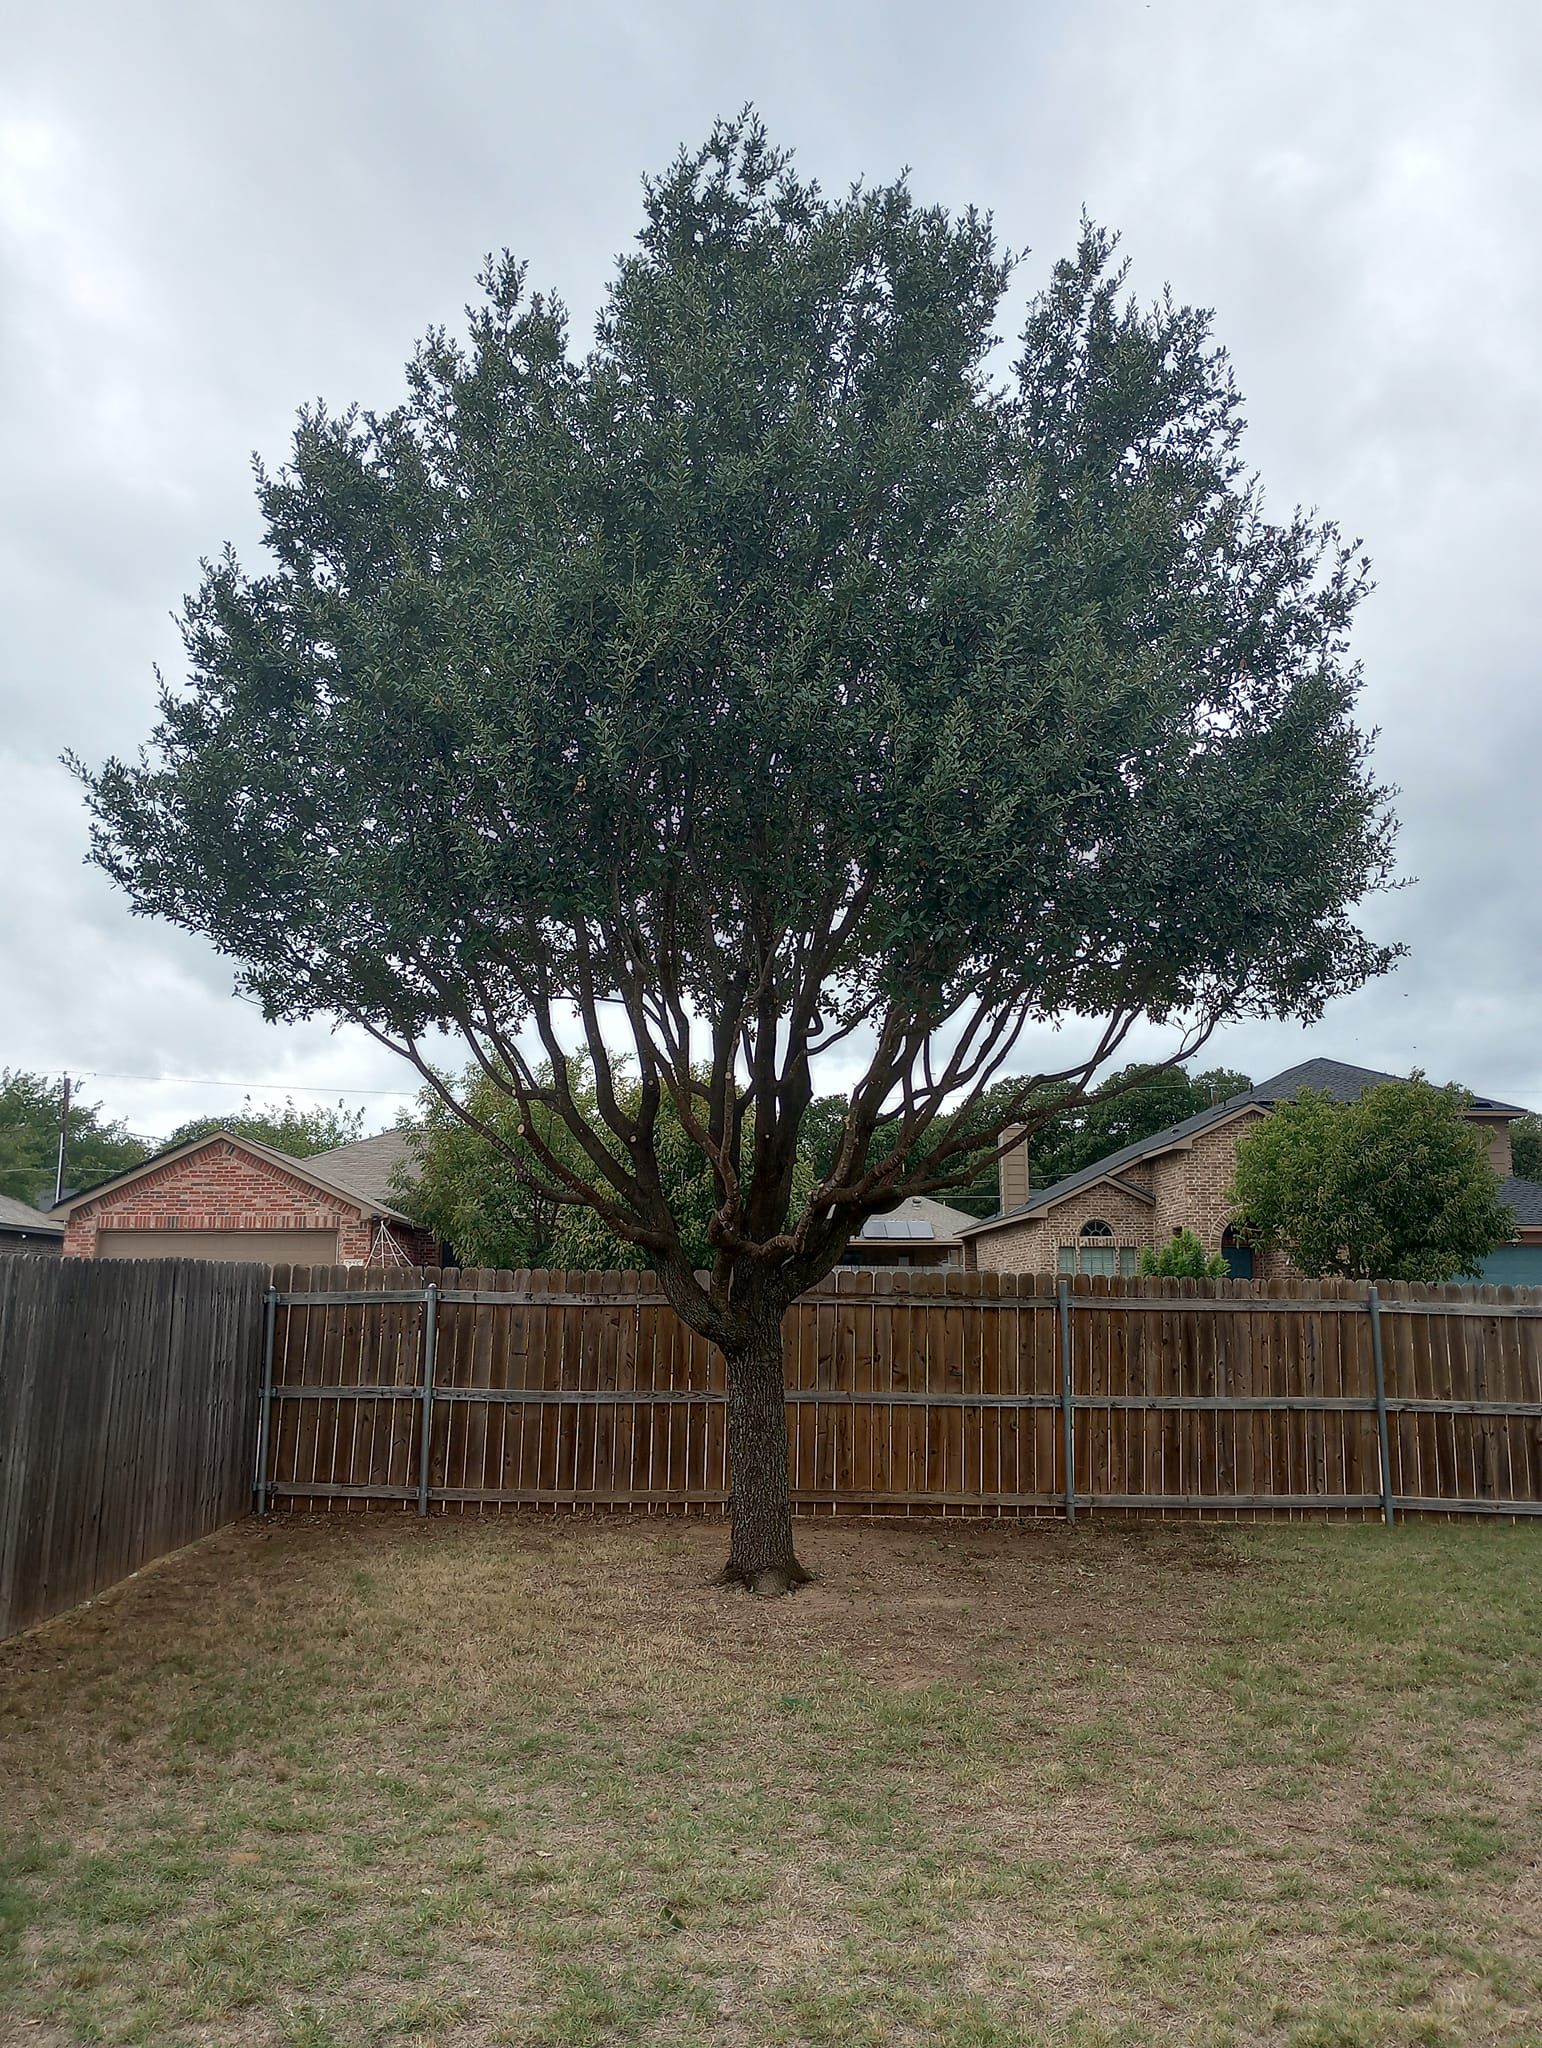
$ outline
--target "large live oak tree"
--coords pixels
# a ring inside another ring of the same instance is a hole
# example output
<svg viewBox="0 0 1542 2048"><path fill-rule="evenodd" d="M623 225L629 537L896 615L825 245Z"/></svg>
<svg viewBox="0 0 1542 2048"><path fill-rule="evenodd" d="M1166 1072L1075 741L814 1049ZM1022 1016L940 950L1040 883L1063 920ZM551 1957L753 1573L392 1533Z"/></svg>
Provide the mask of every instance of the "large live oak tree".
<svg viewBox="0 0 1542 2048"><path fill-rule="evenodd" d="M975 1176L1005 1128L1062 1110L1145 1019L1171 1026L1174 1060L1241 1013L1311 1015L1387 965L1352 910L1387 874L1391 822L1352 712L1359 679L1345 646L1366 566L1330 526L1302 513L1271 523L1239 458L1240 402L1203 312L1127 302L1109 237L1091 228L1029 308L1014 367L993 370L994 321L1012 270L986 217L918 205L904 181L829 199L741 116L648 185L638 248L620 263L586 354L511 258L491 263L465 339L432 331L409 366L407 401L390 413L302 411L287 468L257 477L271 561L250 573L227 551L185 607L186 687L166 691L152 751L86 775L97 859L143 910L212 937L274 1018L352 1018L433 1076L423 1047L447 1028L512 1098L547 1198L586 1205L650 1258L676 1310L727 1356L734 1518L727 1577L773 1593L797 1582L784 1431L781 1320L872 1212ZM709 1268L695 1271L657 1168L665 1105L707 1160L716 1190ZM827 1172L798 1196L798 1136L823 1054L860 1068ZM1054 1073L1011 1075L1025 1026L1081 1019L1082 1043ZM569 1088L564 1049L581 1040L592 1063L592 1105ZM575 1144L542 1142L554 1116Z"/></svg>

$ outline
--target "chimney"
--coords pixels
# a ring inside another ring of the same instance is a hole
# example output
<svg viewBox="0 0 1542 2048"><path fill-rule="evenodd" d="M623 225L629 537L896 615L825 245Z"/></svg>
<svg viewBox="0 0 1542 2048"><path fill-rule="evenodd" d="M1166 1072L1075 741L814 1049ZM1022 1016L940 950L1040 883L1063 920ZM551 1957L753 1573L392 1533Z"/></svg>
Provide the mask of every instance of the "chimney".
<svg viewBox="0 0 1542 2048"><path fill-rule="evenodd" d="M1001 1132L1003 1142L1017 1140L1010 1150L1003 1153L998 1160L998 1175L1000 1210L1003 1214L1025 1205L1029 1198L1030 1186L1029 1154L1024 1127L1012 1124Z"/></svg>

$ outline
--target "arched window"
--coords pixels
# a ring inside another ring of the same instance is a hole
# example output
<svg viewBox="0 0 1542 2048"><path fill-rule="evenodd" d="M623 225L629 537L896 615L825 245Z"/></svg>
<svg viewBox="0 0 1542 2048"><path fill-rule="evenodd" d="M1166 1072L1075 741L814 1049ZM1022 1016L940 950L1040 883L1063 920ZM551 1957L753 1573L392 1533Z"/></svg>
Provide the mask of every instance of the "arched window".
<svg viewBox="0 0 1542 2048"><path fill-rule="evenodd" d="M1094 1218L1083 1223L1079 1233L1082 1238L1103 1238L1112 1237L1114 1233L1106 1221Z"/></svg>

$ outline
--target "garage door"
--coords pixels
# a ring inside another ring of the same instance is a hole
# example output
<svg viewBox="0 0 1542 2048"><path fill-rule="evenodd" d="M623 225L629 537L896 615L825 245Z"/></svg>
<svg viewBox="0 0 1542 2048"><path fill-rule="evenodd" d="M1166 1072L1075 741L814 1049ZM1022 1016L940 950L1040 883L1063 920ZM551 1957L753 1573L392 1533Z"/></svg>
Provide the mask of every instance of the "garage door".
<svg viewBox="0 0 1542 2048"><path fill-rule="evenodd" d="M333 1265L337 1263L337 1232L333 1230L257 1231L159 1230L101 1230L97 1242L97 1257L117 1259L144 1259L172 1257L235 1261L256 1261L269 1264Z"/></svg>

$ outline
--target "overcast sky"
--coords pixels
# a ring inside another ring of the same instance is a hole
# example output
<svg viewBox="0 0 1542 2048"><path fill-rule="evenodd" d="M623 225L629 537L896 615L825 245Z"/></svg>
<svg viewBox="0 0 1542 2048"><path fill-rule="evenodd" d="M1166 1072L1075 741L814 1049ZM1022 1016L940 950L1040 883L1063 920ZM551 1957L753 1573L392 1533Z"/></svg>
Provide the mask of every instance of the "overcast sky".
<svg viewBox="0 0 1542 2048"><path fill-rule="evenodd" d="M1061 0L1061 4L616 4L361 0L103 0L99 5L0 3L0 1064L89 1074L88 1090L146 1134L253 1093L342 1094L383 1125L410 1093L398 1064L356 1033L273 1028L231 994L232 969L192 939L133 918L102 876L83 866L83 810L57 755L131 750L150 730L157 662L178 673L171 610L224 541L255 550L250 452L280 460L300 401L392 403L416 335L460 314L484 253L508 245L569 302L581 334L640 215L638 179L749 99L827 186L910 167L920 197L990 208L1032 286L1073 243L1081 207L1123 232L1137 288L1211 305L1249 405L1249 450L1277 513L1310 502L1366 538L1378 579L1357 634L1381 776L1401 786L1402 864L1415 883L1368 908L1371 928L1412 948L1396 975L1333 1007L1318 1026L1247 1026L1216 1040L1213 1055L1260 1077L1312 1053L1434 1077L1542 1107L1542 805L1541 381L1542 13L1533 0L1322 0Z"/></svg>

